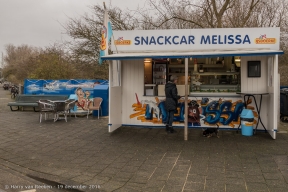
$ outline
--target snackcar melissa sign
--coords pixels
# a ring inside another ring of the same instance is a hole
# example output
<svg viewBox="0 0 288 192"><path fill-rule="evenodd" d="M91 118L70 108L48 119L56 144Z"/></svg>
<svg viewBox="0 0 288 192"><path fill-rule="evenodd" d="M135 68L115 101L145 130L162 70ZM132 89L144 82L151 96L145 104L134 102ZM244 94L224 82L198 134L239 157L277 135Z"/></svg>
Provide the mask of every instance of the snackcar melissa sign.
<svg viewBox="0 0 288 192"><path fill-rule="evenodd" d="M135 41L134 45L145 45L143 44L149 45L153 44L155 45L159 44L160 45L164 45L170 44L168 45L175 44L173 45L184 44L195 44L195 36L191 35L187 37L185 36L180 37L176 35L177 36L160 36L156 37L152 36L150 37L146 36L142 37L136 36L134 40ZM235 37L232 35L223 35L225 36L217 35L208 35L206 36L202 36L200 42L200 44L234 44L234 43L238 44L245 43L249 43L250 45L250 39L248 35L247 35L242 39L241 35L236 35Z"/></svg>
<svg viewBox="0 0 288 192"><path fill-rule="evenodd" d="M120 31L114 31L114 37L117 38L112 44L112 51L115 51L117 45L117 50L121 52L130 51L152 51L156 50L169 51L184 51L212 49L238 49L263 48L279 50L280 28L223 28L219 29L196 29L174 30L164 30Z"/></svg>

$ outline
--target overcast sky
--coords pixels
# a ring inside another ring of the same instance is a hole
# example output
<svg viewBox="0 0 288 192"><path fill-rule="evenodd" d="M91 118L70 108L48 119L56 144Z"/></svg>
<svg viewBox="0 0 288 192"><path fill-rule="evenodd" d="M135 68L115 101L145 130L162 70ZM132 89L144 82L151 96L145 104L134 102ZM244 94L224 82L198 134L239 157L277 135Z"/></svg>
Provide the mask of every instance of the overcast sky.
<svg viewBox="0 0 288 192"><path fill-rule="evenodd" d="M1 53L5 53L4 45L9 44L17 45L26 44L39 47L43 47L51 45L58 41L69 38L64 33L65 31L61 25L65 23L69 17L75 18L91 10L87 6L98 4L98 3L102 5L104 1L107 7L110 2L115 6L122 8L136 9L139 4L143 4L144 0L0 0L0 65L1 63Z"/></svg>

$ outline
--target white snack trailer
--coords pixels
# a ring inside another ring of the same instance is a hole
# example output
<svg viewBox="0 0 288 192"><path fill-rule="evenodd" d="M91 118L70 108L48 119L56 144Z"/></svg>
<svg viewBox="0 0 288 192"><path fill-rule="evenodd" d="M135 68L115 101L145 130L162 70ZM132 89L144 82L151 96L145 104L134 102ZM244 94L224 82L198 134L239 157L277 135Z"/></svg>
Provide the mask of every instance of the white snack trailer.
<svg viewBox="0 0 288 192"><path fill-rule="evenodd" d="M252 110L255 118L254 123L254 129L257 125L257 131L268 131L274 140L276 136L279 114L279 104L280 86L278 70L278 55L284 52L279 50L280 28L218 28L214 29L191 29L155 30L113 31L113 38L110 43L113 54L102 56L102 60L109 60L109 133L122 126L135 126L159 128L165 126L166 119L164 86L172 74L179 77L177 86L179 95L183 97L179 100L177 113L175 113L173 127L178 128L184 128L184 139L187 140L187 128L208 128L218 125L220 129L229 129L236 130L240 123L240 114L244 107ZM191 101L193 110L189 112L190 120L187 115L189 102Z"/></svg>

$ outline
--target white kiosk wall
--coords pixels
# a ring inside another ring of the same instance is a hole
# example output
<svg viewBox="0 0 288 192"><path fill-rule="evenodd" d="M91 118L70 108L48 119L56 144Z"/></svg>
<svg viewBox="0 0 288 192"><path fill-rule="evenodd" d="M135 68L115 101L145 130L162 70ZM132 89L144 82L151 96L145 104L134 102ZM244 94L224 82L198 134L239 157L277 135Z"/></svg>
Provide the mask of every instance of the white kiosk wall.
<svg viewBox="0 0 288 192"><path fill-rule="evenodd" d="M267 92L267 83L268 79L267 74L267 57L265 56L247 56L245 57L241 57L241 92L245 93L246 92ZM248 77L248 67L247 62L249 61L261 61L261 77L256 78L254 77ZM269 107L267 104L270 99L270 95L266 95L262 97L262 102L261 111L260 116L261 114L261 119L266 128L269 126L267 126L268 120L267 122L268 116L268 111ZM256 95L255 97L257 101L258 106L260 101L260 96ZM252 101L251 105L255 107L255 111L256 111L256 107L254 101L252 97L249 98L253 100ZM258 129L264 129L260 122L258 125Z"/></svg>
<svg viewBox="0 0 288 192"><path fill-rule="evenodd" d="M278 69L278 55L274 55L276 56L271 56L267 57L267 77L268 75L267 84L267 89L270 97L266 104L268 108L267 117L269 120L267 123L267 129L273 139L276 139L276 135L278 124L278 120L280 108L279 109L280 103L280 87ZM261 114L261 118L262 120L262 116Z"/></svg>
<svg viewBox="0 0 288 192"><path fill-rule="evenodd" d="M115 130L121 126L122 124L122 91L121 74L122 72L121 65L120 61L119 61L114 60L109 62L109 125L109 132L111 132Z"/></svg>
<svg viewBox="0 0 288 192"><path fill-rule="evenodd" d="M268 83L268 90L270 97L269 105L270 109L271 112L272 110L272 115L270 116L269 120L273 120L271 122L269 121L269 132L274 140L275 138L276 140L276 135L278 124L279 114L280 98L280 86L278 70L278 55L276 55L268 58L268 67L269 65L271 69L268 69L269 79L270 83ZM273 118L270 117L272 116Z"/></svg>
<svg viewBox="0 0 288 192"><path fill-rule="evenodd" d="M135 93L138 95L139 99L143 97L144 93L144 65L143 60L125 60L123 61L122 70L122 81L123 85L122 92L122 103L123 107L122 112L122 121L124 124L128 122L135 123L137 124L137 119L131 119L129 118L131 113L127 108L132 108L132 104L137 102L136 101L136 97Z"/></svg>
<svg viewBox="0 0 288 192"><path fill-rule="evenodd" d="M274 112L278 110L279 104L278 97L279 87L277 79L278 79L278 66L274 64L279 62L276 59L277 55L275 56L251 56L241 57L241 92L268 92L270 95L263 95L262 100L261 111L260 116L261 114L261 119L267 130L274 140L276 138L277 124L277 119L278 113ZM261 77L257 78L249 78L247 72L248 72L247 65L247 61L261 61ZM260 101L260 96L255 96L258 106ZM257 129L264 129L260 122ZM252 101L252 106L256 107L253 100Z"/></svg>

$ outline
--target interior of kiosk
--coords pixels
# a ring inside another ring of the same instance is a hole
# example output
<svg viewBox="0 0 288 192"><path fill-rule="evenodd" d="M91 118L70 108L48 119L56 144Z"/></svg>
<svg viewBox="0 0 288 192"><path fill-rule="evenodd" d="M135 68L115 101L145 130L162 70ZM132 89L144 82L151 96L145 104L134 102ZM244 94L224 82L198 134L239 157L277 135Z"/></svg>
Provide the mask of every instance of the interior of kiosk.
<svg viewBox="0 0 288 192"><path fill-rule="evenodd" d="M137 51L123 52L119 52L114 54L103 56L102 59L109 61L109 133L122 126L135 126L157 128L166 126L163 122L165 109L163 104L165 100L164 87L171 75L176 75L179 77L178 90L178 94L182 96L181 106L174 118L173 126L184 128L184 140L188 140L188 128L200 128L215 127L216 122L221 129L227 129L236 130L240 122L240 112L239 108L243 109L243 96L236 92L266 92L269 94L263 97L261 111L261 118L267 130L274 140L276 137L279 109L279 94L280 83L278 71L278 55L283 53L283 51L268 49L235 49L231 48L230 50L204 50L200 51L164 52L141 52ZM206 120L210 118L210 122L205 122L199 126L189 125L187 116L188 104L190 100L196 100L199 104L201 108L211 113L205 113ZM250 107L253 111L256 120L255 104L251 100ZM214 115L220 112L220 116L216 120ZM260 123L257 130L264 130ZM259 96L255 96L257 101L259 101ZM221 109L221 105L226 107Z"/></svg>

